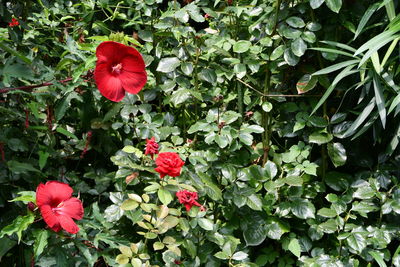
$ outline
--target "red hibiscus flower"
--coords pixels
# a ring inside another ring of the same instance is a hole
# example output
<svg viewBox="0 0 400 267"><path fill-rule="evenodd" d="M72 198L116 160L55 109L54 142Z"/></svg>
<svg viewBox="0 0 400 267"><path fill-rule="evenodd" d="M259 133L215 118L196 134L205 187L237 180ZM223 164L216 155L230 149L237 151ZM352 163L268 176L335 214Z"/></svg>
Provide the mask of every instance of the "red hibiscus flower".
<svg viewBox="0 0 400 267"><path fill-rule="evenodd" d="M155 162L157 166L158 167L154 169L160 174L160 178L162 178L167 175L174 177L179 176L180 174L181 169L184 164L184 161L182 161L178 154L173 152L164 152L159 154Z"/></svg>
<svg viewBox="0 0 400 267"><path fill-rule="evenodd" d="M203 206L199 204L196 200L198 199L198 195L197 192L192 192L185 190L181 190L176 193L176 195L178 198L179 202L185 206L187 211L191 211L190 210L194 205L200 207L201 207L202 210L204 210Z"/></svg>
<svg viewBox="0 0 400 267"><path fill-rule="evenodd" d="M97 61L94 73L95 81L101 94L105 97L112 101L119 102L124 98L126 92L133 94L137 94L147 82L147 75L145 69L145 64L141 55L135 48L111 41L106 41L99 45L96 50Z"/></svg>
<svg viewBox="0 0 400 267"><path fill-rule="evenodd" d="M9 24L10 27L14 27L19 25L19 23L17 19L13 18L12 19L12 20Z"/></svg>
<svg viewBox="0 0 400 267"><path fill-rule="evenodd" d="M50 181L45 184L39 184L36 191L36 203L42 215L44 220L49 227L56 232L57 232L63 229L72 234L76 234L79 230L79 228L73 220L74 219L79 220L83 218L84 212L82 203L79 199L72 196L73 189L67 184L55 181Z"/></svg>
<svg viewBox="0 0 400 267"><path fill-rule="evenodd" d="M158 144L155 140L155 137L150 138L152 139L146 139L146 144L145 155L150 155L153 160L153 158L154 154L158 154L159 153L158 148L159 150L159 146Z"/></svg>

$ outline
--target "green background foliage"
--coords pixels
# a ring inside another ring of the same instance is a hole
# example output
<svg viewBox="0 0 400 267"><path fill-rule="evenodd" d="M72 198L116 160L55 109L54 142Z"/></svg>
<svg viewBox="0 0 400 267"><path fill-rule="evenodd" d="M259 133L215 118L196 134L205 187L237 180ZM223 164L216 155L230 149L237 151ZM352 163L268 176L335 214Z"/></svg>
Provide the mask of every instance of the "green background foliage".
<svg viewBox="0 0 400 267"><path fill-rule="evenodd" d="M160 266L358 266L400 266L399 225L400 202L398 145L400 134L399 58L400 18L396 13L397 1L306 0L292 1L270 0L212 0L182 1L142 0L24 1L16 0L0 2L0 89L0 98L0 263L5 266ZM128 95L118 104L101 97L92 78L96 46L108 39L137 47L145 59L148 82L138 95ZM85 218L77 223L81 230L76 236L53 232L45 227L38 211L28 211L27 203L35 200L34 193L38 183L56 179L70 184L84 202ZM163 151L176 151L185 162L181 175L160 180L151 158L143 154L146 138L155 137ZM199 192L199 202L206 207L205 212L194 206L188 213L174 194L181 189ZM46 82L52 85L33 88L20 88ZM15 27L7 26L13 17L21 24Z"/></svg>

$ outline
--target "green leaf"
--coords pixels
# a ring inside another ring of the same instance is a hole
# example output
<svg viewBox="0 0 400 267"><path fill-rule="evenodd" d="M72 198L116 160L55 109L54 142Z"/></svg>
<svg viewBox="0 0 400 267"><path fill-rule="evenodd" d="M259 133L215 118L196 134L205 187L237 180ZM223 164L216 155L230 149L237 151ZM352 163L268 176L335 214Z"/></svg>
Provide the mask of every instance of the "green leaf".
<svg viewBox="0 0 400 267"><path fill-rule="evenodd" d="M347 60L349 61L344 61L330 66L320 70L312 74L313 76L317 75L321 75L330 73L335 71L353 64L355 64L360 61L358 60Z"/></svg>
<svg viewBox="0 0 400 267"><path fill-rule="evenodd" d="M249 207L254 210L258 210L261 211L262 209L262 200L260 196L256 194L251 194L253 195L248 196L246 202Z"/></svg>
<svg viewBox="0 0 400 267"><path fill-rule="evenodd" d="M132 199L128 199L126 200L121 204L120 208L123 210L127 211L136 209L139 205L139 203Z"/></svg>
<svg viewBox="0 0 400 267"><path fill-rule="evenodd" d="M272 52L270 56L270 60L273 61L274 61L281 57L283 54L285 50L285 46L283 45L279 45L281 46L276 47Z"/></svg>
<svg viewBox="0 0 400 267"><path fill-rule="evenodd" d="M233 52L238 53L243 53L247 51L248 51L251 46L251 42L246 40L238 40L233 46Z"/></svg>
<svg viewBox="0 0 400 267"><path fill-rule="evenodd" d="M174 71L180 64L180 60L176 57L169 57L165 58L162 58L159 63L156 70L160 72L167 73Z"/></svg>
<svg viewBox="0 0 400 267"><path fill-rule="evenodd" d="M330 9L336 13L339 13L340 10L342 5L342 0L325 0L325 2Z"/></svg>
<svg viewBox="0 0 400 267"><path fill-rule="evenodd" d="M284 58L287 64L291 66L296 66L299 61L299 57L298 57L293 53L291 49L287 48L284 52Z"/></svg>
<svg viewBox="0 0 400 267"><path fill-rule="evenodd" d="M305 52L307 48L307 44L304 42L302 38L296 38L291 44L291 49L294 55L301 57Z"/></svg>
<svg viewBox="0 0 400 267"><path fill-rule="evenodd" d="M316 131L311 134L310 134L309 138L309 142L311 143L315 143L319 145L324 144L329 142L333 139L333 135L329 133L328 133L324 130L320 131Z"/></svg>
<svg viewBox="0 0 400 267"><path fill-rule="evenodd" d="M170 191L169 191L164 188L160 188L158 191L158 197L160 200L164 205L168 205L173 199L172 195L171 195Z"/></svg>
<svg viewBox="0 0 400 267"><path fill-rule="evenodd" d="M29 226L29 225L33 223L35 218L34 213L30 212L25 216L19 216L10 224L6 226L1 230L0 234L0 238L1 238L5 235L11 236L12 234L16 233L18 237L18 243L20 242L22 235L22 231L26 230Z"/></svg>
<svg viewBox="0 0 400 267"><path fill-rule="evenodd" d="M39 230L34 233L35 239L34 245L33 248L35 258L38 259L38 258L42 253L46 247L48 243L49 231L47 230Z"/></svg>
<svg viewBox="0 0 400 267"><path fill-rule="evenodd" d="M340 143L329 143L327 147L328 149L328 154L333 164L337 167L341 166L345 164L347 159L346 151L342 144Z"/></svg>
<svg viewBox="0 0 400 267"><path fill-rule="evenodd" d="M379 8L380 4L381 3L377 2L368 7L368 8L365 12L359 23L353 40L355 40L358 36L363 30L368 21L375 11Z"/></svg>
<svg viewBox="0 0 400 267"><path fill-rule="evenodd" d="M299 243L298 239L294 238L292 238L289 243L288 247L289 251L290 251L298 258L300 257L301 251L300 243Z"/></svg>
<svg viewBox="0 0 400 267"><path fill-rule="evenodd" d="M8 167L12 172L17 173L26 173L31 171L34 172L40 172L38 169L34 168L31 164L19 162L17 161L11 160L7 162Z"/></svg>
<svg viewBox="0 0 400 267"><path fill-rule="evenodd" d="M384 261L383 257L376 251L368 251L369 254L373 257L380 267L387 267L386 263Z"/></svg>
<svg viewBox="0 0 400 267"><path fill-rule="evenodd" d="M326 91L322 97L314 108L311 114L315 113L316 110L325 102L336 86L343 78L352 74L358 72L358 70L352 70L352 68L356 65L354 64L348 66L344 69L337 75L332 83Z"/></svg>
<svg viewBox="0 0 400 267"><path fill-rule="evenodd" d="M298 28L302 28L306 25L305 24L302 18L294 16L290 17L286 19L286 23L290 25L291 27Z"/></svg>
<svg viewBox="0 0 400 267"><path fill-rule="evenodd" d="M199 218L198 221L199 226L205 230L208 231L212 231L213 229L213 224L211 220L206 218Z"/></svg>
<svg viewBox="0 0 400 267"><path fill-rule="evenodd" d="M39 156L39 166L40 170L42 170L46 164L47 162L48 156L49 158L49 153L45 151L40 151L38 152Z"/></svg>
<svg viewBox="0 0 400 267"><path fill-rule="evenodd" d="M181 88L173 92L171 99L171 102L176 106L185 102L191 95L190 91L189 90L184 88Z"/></svg>
<svg viewBox="0 0 400 267"><path fill-rule="evenodd" d="M215 70L213 69L207 68L203 68L199 74L199 78L202 80L203 80L212 84L215 84L217 80L217 76Z"/></svg>
<svg viewBox="0 0 400 267"><path fill-rule="evenodd" d="M324 2L326 0L310 0L310 5L312 9L316 9L320 7Z"/></svg>
<svg viewBox="0 0 400 267"><path fill-rule="evenodd" d="M4 42L0 42L0 49L1 49L15 56L21 60L28 64L32 64L32 61L28 58L23 55L17 51L7 46Z"/></svg>
<svg viewBox="0 0 400 267"><path fill-rule="evenodd" d="M79 140L78 137L69 131L59 126L56 129L56 131L66 136L74 139Z"/></svg>
<svg viewBox="0 0 400 267"><path fill-rule="evenodd" d="M13 199L8 202L23 201L26 205L28 202L32 202L35 203L36 201L36 192L32 191L21 191L17 193L20 195L20 196Z"/></svg>
<svg viewBox="0 0 400 267"><path fill-rule="evenodd" d="M298 176L288 176L284 178L283 177L283 181L287 184L291 186L301 186L303 183L303 181L302 177Z"/></svg>
<svg viewBox="0 0 400 267"><path fill-rule="evenodd" d="M225 252L221 251L214 254L214 255L216 258L224 260L229 258L229 255Z"/></svg>
<svg viewBox="0 0 400 267"><path fill-rule="evenodd" d="M367 246L367 241L361 234L355 233L351 233L345 240L349 247L353 249L359 253L361 253L363 249Z"/></svg>
<svg viewBox="0 0 400 267"><path fill-rule="evenodd" d="M343 138L345 138L353 134L361 125L368 117L374 108L375 106L375 97L373 97L368 104L363 110L357 118L352 124L346 131L343 135Z"/></svg>
<svg viewBox="0 0 400 267"><path fill-rule="evenodd" d="M322 209L318 210L317 215L328 218L333 218L337 216L336 212L333 210L329 208L320 208Z"/></svg>
<svg viewBox="0 0 400 267"><path fill-rule="evenodd" d="M384 88L381 85L376 74L374 74L373 83L374 90L375 94L376 105L378 109L379 114L382 124L383 128L385 128L386 122L386 116L385 101L383 93Z"/></svg>
<svg viewBox="0 0 400 267"><path fill-rule="evenodd" d="M299 218L304 219L311 218L315 218L315 209L314 205L308 200L298 198L291 202L291 210L294 215Z"/></svg>
<svg viewBox="0 0 400 267"><path fill-rule="evenodd" d="M239 251L237 252L232 255L232 259L234 260L241 261L245 260L248 256L248 254L242 251Z"/></svg>
<svg viewBox="0 0 400 267"><path fill-rule="evenodd" d="M309 75L311 74L306 74L302 76L296 84L296 87L298 94L302 94L307 92L313 89L316 85L318 80L319 79L314 76Z"/></svg>

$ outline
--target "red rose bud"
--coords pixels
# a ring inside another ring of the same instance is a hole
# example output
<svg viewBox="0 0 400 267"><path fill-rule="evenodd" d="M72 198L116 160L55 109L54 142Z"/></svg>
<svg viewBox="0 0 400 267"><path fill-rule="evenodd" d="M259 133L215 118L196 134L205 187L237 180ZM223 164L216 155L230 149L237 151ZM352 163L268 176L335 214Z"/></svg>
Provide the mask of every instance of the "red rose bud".
<svg viewBox="0 0 400 267"><path fill-rule="evenodd" d="M56 181L49 181L44 184L40 183L36 190L36 202L45 222L50 228L56 232L59 232L62 228L69 233L76 234L80 229L72 219L78 220L82 219L84 215L84 211L82 203L78 198L72 197L73 189L67 184Z"/></svg>
<svg viewBox="0 0 400 267"><path fill-rule="evenodd" d="M36 206L33 202L29 202L27 205L27 208L31 211L33 212L35 210Z"/></svg>
<svg viewBox="0 0 400 267"><path fill-rule="evenodd" d="M154 169L160 174L161 179L168 175L172 177L176 177L180 175L181 169L184 164L184 161L182 161L178 154L174 152L164 152L159 154L155 162L157 166L158 167Z"/></svg>
<svg viewBox="0 0 400 267"><path fill-rule="evenodd" d="M181 190L176 193L176 195L180 203L184 205L187 211L191 211L190 210L194 205L200 207L201 211L205 211L205 208L200 204L196 201L198 199L198 195L197 192L192 192L185 190Z"/></svg>
<svg viewBox="0 0 400 267"><path fill-rule="evenodd" d="M150 155L153 160L154 155L159 153L158 148L159 150L159 146L158 144L155 140L155 137L150 138L152 139L146 139L146 142L145 155Z"/></svg>
<svg viewBox="0 0 400 267"><path fill-rule="evenodd" d="M178 265L181 265L182 263L182 262L178 260L174 260L174 263Z"/></svg>
<svg viewBox="0 0 400 267"><path fill-rule="evenodd" d="M147 74L145 70L145 63L140 53L135 48L112 41L105 41L98 46L96 50L97 61L94 73L95 82L101 94L108 99L115 102L120 102L125 96L126 92L133 94L138 94L147 82Z"/></svg>
<svg viewBox="0 0 400 267"><path fill-rule="evenodd" d="M204 15L204 18L207 19L211 17L208 13Z"/></svg>
<svg viewBox="0 0 400 267"><path fill-rule="evenodd" d="M17 19L13 18L12 19L12 20L9 24L10 27L14 27L19 25L19 23Z"/></svg>

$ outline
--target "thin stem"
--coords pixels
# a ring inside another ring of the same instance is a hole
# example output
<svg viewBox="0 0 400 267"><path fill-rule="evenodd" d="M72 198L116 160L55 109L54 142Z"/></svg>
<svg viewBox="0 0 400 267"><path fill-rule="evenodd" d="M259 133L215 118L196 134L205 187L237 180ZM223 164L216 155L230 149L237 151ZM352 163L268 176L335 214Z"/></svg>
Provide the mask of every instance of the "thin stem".
<svg viewBox="0 0 400 267"><path fill-rule="evenodd" d="M54 83L52 82L43 82L45 83L35 85L23 86L19 87L7 88L1 88L0 90L0 94L3 93L7 93L7 92L16 90L29 91L35 88L44 87L54 85ZM73 80L73 78L68 78L63 80L57 81L60 83L64 83L69 82Z"/></svg>

